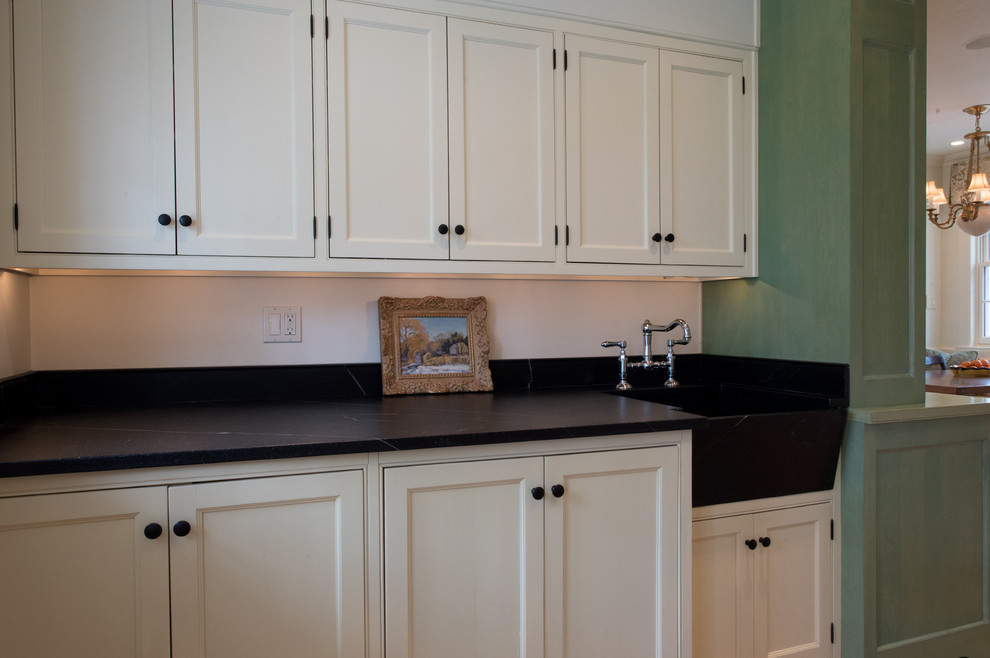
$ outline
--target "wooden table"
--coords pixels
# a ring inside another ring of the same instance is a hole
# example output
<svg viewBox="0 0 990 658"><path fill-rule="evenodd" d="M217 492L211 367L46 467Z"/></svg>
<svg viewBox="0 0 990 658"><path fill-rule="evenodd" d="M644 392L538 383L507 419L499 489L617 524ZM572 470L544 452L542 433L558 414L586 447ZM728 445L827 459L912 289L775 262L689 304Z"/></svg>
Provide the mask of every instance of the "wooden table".
<svg viewBox="0 0 990 658"><path fill-rule="evenodd" d="M956 376L949 370L933 370L925 372L925 392L932 392L962 395L990 397L990 376L984 377L968 377Z"/></svg>

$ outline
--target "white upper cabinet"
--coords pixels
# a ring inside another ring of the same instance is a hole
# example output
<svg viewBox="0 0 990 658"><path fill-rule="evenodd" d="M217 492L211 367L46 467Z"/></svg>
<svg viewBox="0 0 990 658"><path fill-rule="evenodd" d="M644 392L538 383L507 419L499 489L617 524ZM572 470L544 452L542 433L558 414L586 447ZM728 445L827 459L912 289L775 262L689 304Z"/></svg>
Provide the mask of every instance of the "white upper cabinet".
<svg viewBox="0 0 990 658"><path fill-rule="evenodd" d="M758 274L756 119L756 51L700 32L707 43L654 33L656 16L669 13L674 25L709 24L706 7L719 7L719 25L743 11L727 0L703 0L700 6L664 0L650 9L622 0L610 25L579 20L605 10L582 0L564 15L513 11L506 2L478 0L246 0L234 3L205 0L103 0L85 5L61 0L14 0L0 27L0 71L13 71L13 121L7 126L15 144L0 140L0 159L14 164L0 202L13 205L14 231L0 231L0 265L6 267L442 274L465 275L743 277ZM624 30L619 15L643 17ZM561 13L564 0L546 0Z"/></svg>
<svg viewBox="0 0 990 658"><path fill-rule="evenodd" d="M340 15L331 15L329 59L331 257L536 261L554 260L554 172L553 33L359 5L344 5Z"/></svg>
<svg viewBox="0 0 990 658"><path fill-rule="evenodd" d="M664 238L661 259L664 264L741 266L745 263L746 193L752 182L745 169L742 62L686 53L663 51L661 55L661 232Z"/></svg>
<svg viewBox="0 0 990 658"><path fill-rule="evenodd" d="M18 251L111 254L175 254L235 256L314 256L314 222L311 9L308 1L290 0L261 4L174 3L174 26L171 2L110 0L98 4L34 0L16 0L14 18L17 165Z"/></svg>
<svg viewBox="0 0 990 658"><path fill-rule="evenodd" d="M177 215L189 218L190 225L178 227L178 254L200 255L313 257L315 253L314 219L313 102L313 59L310 0L246 0L235 3L176 0L174 4L177 191Z"/></svg>
<svg viewBox="0 0 990 658"><path fill-rule="evenodd" d="M554 236L555 210L553 33L549 32L462 20L448 19L448 96L449 110L451 259L483 260L552 261L555 256Z"/></svg>
<svg viewBox="0 0 990 658"><path fill-rule="evenodd" d="M374 258L448 258L447 207L446 18L439 16L337 2L330 11L330 42L328 50L330 164L331 256Z"/></svg>
<svg viewBox="0 0 990 658"><path fill-rule="evenodd" d="M173 224L175 203L173 148L171 3L166 0L137 1L107 0L98 4L52 0L14 0L14 33L17 209L18 213L17 250L24 252L60 252L170 254L175 250L174 227L160 225L158 217L163 213Z"/></svg>
<svg viewBox="0 0 990 658"><path fill-rule="evenodd" d="M565 35L566 56L567 260L573 262L658 264L660 220L659 53L656 48L573 35Z"/></svg>

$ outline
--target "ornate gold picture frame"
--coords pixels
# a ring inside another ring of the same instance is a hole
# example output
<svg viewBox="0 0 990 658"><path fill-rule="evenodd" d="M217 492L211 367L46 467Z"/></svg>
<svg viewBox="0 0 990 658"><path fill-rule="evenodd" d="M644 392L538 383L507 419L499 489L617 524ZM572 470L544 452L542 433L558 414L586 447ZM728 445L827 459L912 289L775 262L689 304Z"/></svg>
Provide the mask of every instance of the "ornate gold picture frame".
<svg viewBox="0 0 990 658"><path fill-rule="evenodd" d="M490 345L486 327L487 315L487 300L483 297L456 299L429 296L421 298L380 297L379 312L383 393L388 395L486 391L492 391L492 381L488 362Z"/></svg>

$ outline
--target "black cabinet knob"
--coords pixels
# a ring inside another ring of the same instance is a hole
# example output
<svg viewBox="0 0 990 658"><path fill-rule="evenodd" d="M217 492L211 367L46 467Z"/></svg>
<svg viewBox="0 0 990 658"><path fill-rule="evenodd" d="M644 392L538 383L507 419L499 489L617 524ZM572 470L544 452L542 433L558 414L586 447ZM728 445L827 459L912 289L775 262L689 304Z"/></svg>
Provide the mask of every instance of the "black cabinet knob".
<svg viewBox="0 0 990 658"><path fill-rule="evenodd" d="M744 542L747 547L751 550L755 550L757 546L757 541L754 539L749 539Z"/></svg>
<svg viewBox="0 0 990 658"><path fill-rule="evenodd" d="M652 241L659 243L662 239L663 237L661 233L654 233L652 237Z"/></svg>
<svg viewBox="0 0 990 658"><path fill-rule="evenodd" d="M565 492L564 486L560 484L556 484L551 487L551 492L554 497L559 498L563 496Z"/></svg>
<svg viewBox="0 0 990 658"><path fill-rule="evenodd" d="M534 499L539 500L543 499L545 494L543 487L536 486L531 491L531 492Z"/></svg>
<svg viewBox="0 0 990 658"><path fill-rule="evenodd" d="M761 537L759 538L759 542L762 546L766 547L769 547L771 543L771 539L768 537Z"/></svg>
<svg viewBox="0 0 990 658"><path fill-rule="evenodd" d="M189 227L192 223L192 218L188 215L183 215L179 217L179 224L184 227Z"/></svg>
<svg viewBox="0 0 990 658"><path fill-rule="evenodd" d="M172 218L167 214L163 213L158 216L158 223L163 226L167 226L171 224Z"/></svg>
<svg viewBox="0 0 990 658"><path fill-rule="evenodd" d="M465 227L459 224L455 226L454 230L455 234L460 235L458 236L463 235L465 231Z"/></svg>
<svg viewBox="0 0 990 658"><path fill-rule="evenodd" d="M176 536L182 537L186 536L190 533L191 529L191 525L186 521L182 520L175 523L173 527L173 531Z"/></svg>
<svg viewBox="0 0 990 658"><path fill-rule="evenodd" d="M144 529L144 533L145 537L152 540L156 539L161 536L163 531L162 526L157 523L149 523Z"/></svg>
<svg viewBox="0 0 990 658"><path fill-rule="evenodd" d="M438 228L438 232L442 235L446 235L449 231L448 225L446 224L440 224Z"/></svg>
<svg viewBox="0 0 990 658"><path fill-rule="evenodd" d="M673 233L669 233L663 238L666 242L671 243L675 240L675 237Z"/></svg>

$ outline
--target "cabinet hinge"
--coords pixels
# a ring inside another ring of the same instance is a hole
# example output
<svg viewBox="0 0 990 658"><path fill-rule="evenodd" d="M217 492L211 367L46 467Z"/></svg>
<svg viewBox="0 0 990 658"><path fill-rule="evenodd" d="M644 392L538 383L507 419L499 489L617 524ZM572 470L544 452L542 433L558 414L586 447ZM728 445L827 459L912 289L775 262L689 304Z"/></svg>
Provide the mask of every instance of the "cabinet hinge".
<svg viewBox="0 0 990 658"><path fill-rule="evenodd" d="M831 644L835 644L835 627L834 623L830 623L830 636Z"/></svg>
<svg viewBox="0 0 990 658"><path fill-rule="evenodd" d="M313 233L314 241L317 237L317 221L318 221L316 216L314 216L313 219Z"/></svg>
<svg viewBox="0 0 990 658"><path fill-rule="evenodd" d="M746 91L746 81L745 76L742 76L742 94L745 95Z"/></svg>
<svg viewBox="0 0 990 658"><path fill-rule="evenodd" d="M19 223L18 206L16 202L13 207L13 218L14 230L17 231L19 227Z"/></svg>

